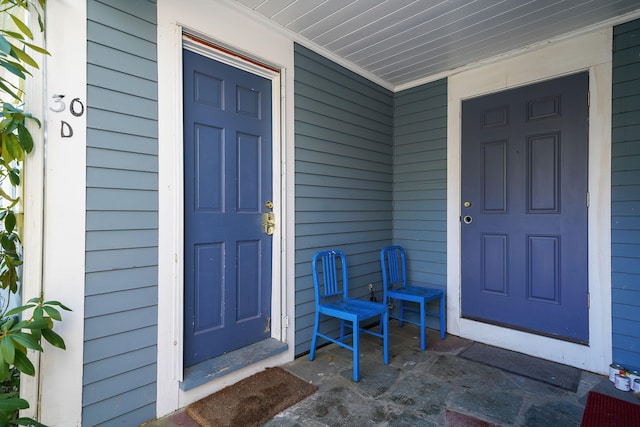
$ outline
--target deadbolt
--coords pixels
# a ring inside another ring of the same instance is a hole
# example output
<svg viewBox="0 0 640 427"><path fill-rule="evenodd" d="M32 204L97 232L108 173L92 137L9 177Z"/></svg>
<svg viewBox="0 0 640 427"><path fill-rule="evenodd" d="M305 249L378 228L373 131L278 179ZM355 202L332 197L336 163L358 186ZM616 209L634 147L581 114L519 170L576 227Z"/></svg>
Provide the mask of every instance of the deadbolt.
<svg viewBox="0 0 640 427"><path fill-rule="evenodd" d="M263 213L263 232L268 235L273 235L275 231L275 214L272 212L267 212Z"/></svg>
<svg viewBox="0 0 640 427"><path fill-rule="evenodd" d="M269 209L273 209L273 202L271 201L267 201L265 204L265 208Z"/></svg>
<svg viewBox="0 0 640 427"><path fill-rule="evenodd" d="M472 205L473 204L469 201L465 201L464 203L464 207L466 208L470 208Z"/></svg>

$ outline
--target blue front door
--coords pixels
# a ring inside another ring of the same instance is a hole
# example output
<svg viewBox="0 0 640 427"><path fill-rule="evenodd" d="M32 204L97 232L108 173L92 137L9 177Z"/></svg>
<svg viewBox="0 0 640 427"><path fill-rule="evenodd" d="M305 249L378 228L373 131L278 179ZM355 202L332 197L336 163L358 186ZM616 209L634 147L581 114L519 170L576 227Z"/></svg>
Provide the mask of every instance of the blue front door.
<svg viewBox="0 0 640 427"><path fill-rule="evenodd" d="M581 343L588 343L587 210L588 98L588 73L582 73L464 101L462 107L461 239L462 311L463 317Z"/></svg>
<svg viewBox="0 0 640 427"><path fill-rule="evenodd" d="M272 196L272 146L271 81L184 49L183 55L184 89L184 365L189 366L270 337L272 237L263 233L263 213L270 211Z"/></svg>

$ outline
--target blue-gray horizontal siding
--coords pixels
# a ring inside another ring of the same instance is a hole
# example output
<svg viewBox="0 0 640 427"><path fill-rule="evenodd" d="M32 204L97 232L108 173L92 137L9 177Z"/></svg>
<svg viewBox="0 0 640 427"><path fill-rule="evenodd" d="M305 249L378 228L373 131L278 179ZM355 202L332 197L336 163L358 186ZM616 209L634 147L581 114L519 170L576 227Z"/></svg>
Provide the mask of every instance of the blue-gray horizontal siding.
<svg viewBox="0 0 640 427"><path fill-rule="evenodd" d="M392 93L313 52L299 45L295 45L295 225L296 253L295 257L296 297L296 355L309 351L313 324L314 302L311 260L315 252L326 249L342 249L347 256L350 285L354 297L367 297L367 283L373 283L380 292L381 280L378 253L380 247L390 243L392 235Z"/></svg>
<svg viewBox="0 0 640 427"><path fill-rule="evenodd" d="M83 426L138 425L155 417L157 354L157 317L158 175L157 119L158 111L156 43L156 3L148 1L108 0L88 0L87 93L87 149L85 313L85 337L83 383Z"/></svg>
<svg viewBox="0 0 640 427"><path fill-rule="evenodd" d="M640 369L640 19L614 27L612 124L612 295L613 361L629 368Z"/></svg>
<svg viewBox="0 0 640 427"><path fill-rule="evenodd" d="M446 256L447 174L447 81L444 79L396 93L394 97L393 209L393 244L404 246L407 256L408 279L414 285L438 288L446 291ZM437 320L429 318L430 326L437 327ZM438 311L437 306L429 309Z"/></svg>

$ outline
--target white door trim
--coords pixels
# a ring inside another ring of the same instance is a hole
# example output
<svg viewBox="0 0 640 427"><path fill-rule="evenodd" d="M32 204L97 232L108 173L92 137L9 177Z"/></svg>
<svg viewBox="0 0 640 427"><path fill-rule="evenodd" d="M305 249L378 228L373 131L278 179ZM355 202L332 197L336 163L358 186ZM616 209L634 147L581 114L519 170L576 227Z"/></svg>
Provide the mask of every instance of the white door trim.
<svg viewBox="0 0 640 427"><path fill-rule="evenodd" d="M612 28L581 36L527 52L519 56L451 76L448 82L448 145L447 268L448 284L447 306L448 330L453 334L596 372L605 373L611 358L611 281L610 212L611 188L610 150L611 142L611 61ZM589 346L575 344L464 319L460 316L460 156L461 102L465 99L552 78L584 70L589 70L590 107L589 112L589 187L591 206L588 213L589 287L591 306L589 314Z"/></svg>
<svg viewBox="0 0 640 427"><path fill-rule="evenodd" d="M271 81L272 97L272 176L272 195L274 206L272 210L276 217L276 225L282 217L282 205L281 178L279 173L281 162L281 150L277 149L281 146L281 113L282 107L279 95L282 88L281 73L274 67L267 67L259 65L249 59L245 60L240 54L234 54L210 47L188 36L194 32L183 29L182 34L182 48L233 67L259 76ZM282 301L284 294L280 285L281 281L280 260L282 238L281 233L281 227L277 226L272 237L272 276L271 337L285 342L281 321ZM181 226L178 230L183 230L184 193L179 200L180 208L178 213L182 218L178 219ZM183 247L184 236L180 233L177 251L181 252L180 263L184 260ZM181 134L178 160L183 164L183 142ZM176 177L182 193L184 186L183 177L184 170L181 169L181 175ZM178 320L181 331L179 342L183 342L183 315ZM180 300L184 302L183 294L184 284L182 280L178 290ZM180 367L176 366L177 379L182 380L182 361ZM181 268L181 280L183 275L183 268ZM182 71L182 61L180 61L180 68ZM180 97L182 101L182 87Z"/></svg>
<svg viewBox="0 0 640 427"><path fill-rule="evenodd" d="M284 248L287 244L284 231L289 227L290 217L287 213L284 172L287 153L285 133L285 89L284 67L271 66L281 72L274 72L246 61L183 38L183 25L172 23L170 43L159 34L159 202L159 242L158 351L157 416L162 416L265 368L291 360L293 356L292 328L286 328L282 320L287 313L291 312L286 265L290 263ZM255 364L186 392L179 389L183 368L183 240L184 234L183 195L182 51L183 47L228 64L268 78L272 81L273 141L273 200L277 223L273 237L272 294L272 337L279 340L289 342L289 350L264 362ZM188 33L203 37L197 31L189 29ZM170 80L170 87L164 86L161 82ZM263 63L270 64L267 60L259 60ZM208 37L215 44L215 39Z"/></svg>

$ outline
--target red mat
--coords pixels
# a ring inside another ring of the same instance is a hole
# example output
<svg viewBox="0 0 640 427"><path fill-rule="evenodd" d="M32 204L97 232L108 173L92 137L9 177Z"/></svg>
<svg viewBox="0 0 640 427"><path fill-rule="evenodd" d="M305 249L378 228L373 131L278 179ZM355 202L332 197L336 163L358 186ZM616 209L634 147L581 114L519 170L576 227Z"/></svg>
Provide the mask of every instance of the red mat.
<svg viewBox="0 0 640 427"><path fill-rule="evenodd" d="M638 405L608 396L590 390L587 401L581 424L581 427L640 427L640 405Z"/></svg>

